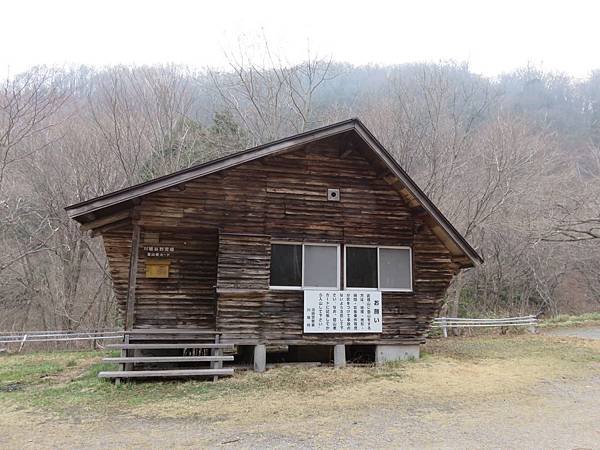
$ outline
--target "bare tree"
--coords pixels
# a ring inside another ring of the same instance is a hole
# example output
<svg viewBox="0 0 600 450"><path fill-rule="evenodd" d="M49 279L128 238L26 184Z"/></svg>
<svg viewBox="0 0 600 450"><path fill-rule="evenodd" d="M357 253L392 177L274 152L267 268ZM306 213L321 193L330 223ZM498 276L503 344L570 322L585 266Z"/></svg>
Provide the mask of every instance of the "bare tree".
<svg viewBox="0 0 600 450"><path fill-rule="evenodd" d="M0 258L0 273L23 258L42 250L50 234L41 232L45 225L45 217L39 217L37 212L29 209L22 198L13 196L14 186L7 187L7 178L10 174L10 169L40 151L48 148L49 142L38 139L41 135L46 134L54 127L59 119L56 114L68 97L68 90L63 84L64 80L54 71L43 68L38 68L12 78L6 78L0 90L0 234L10 236L22 232L24 222L35 221L37 231L27 243L23 242L17 252L6 251Z"/></svg>
<svg viewBox="0 0 600 450"><path fill-rule="evenodd" d="M578 181L577 188L559 202L556 202L552 209L553 219L551 228L543 236L543 240L556 242L569 241L574 242L596 240L600 239L600 145L589 144L589 156L585 161L585 167L579 166L576 175Z"/></svg>
<svg viewBox="0 0 600 450"><path fill-rule="evenodd" d="M334 78L331 61L312 56L309 49L305 62L291 66L272 53L268 43L264 40L265 60L259 63L248 56L242 49L238 55L228 55L231 72L223 72L209 71L214 88L225 109L232 112L242 125L251 138L253 144L262 143L280 138L287 134L305 131L321 124L324 120L322 112L318 120L314 105L315 97L319 89L327 82Z"/></svg>
<svg viewBox="0 0 600 450"><path fill-rule="evenodd" d="M52 116L61 107L67 96L65 91L57 79L56 73L48 69L40 68L25 73L13 78L6 78L0 90L0 193L5 176L7 168L18 161L27 157L40 149L29 142L30 138L47 130L53 126Z"/></svg>
<svg viewBox="0 0 600 450"><path fill-rule="evenodd" d="M474 75L467 66L456 64L422 64L391 67L352 67L309 55L302 64L288 64L263 43L263 58L250 58L244 49L230 58L231 70L198 72L180 66L87 68L70 71L33 70L3 82L0 94L0 241L4 249L0 259L0 328L102 327L116 323L116 307L101 243L84 233L64 214L63 206L260 143L351 116L360 116L417 182L486 259L486 264L458 276L446 300L451 313L480 315L537 312L559 313L567 308L565 286L580 285L588 305L596 304L600 287L599 217L600 179L600 76L581 83L528 68L493 81Z"/></svg>

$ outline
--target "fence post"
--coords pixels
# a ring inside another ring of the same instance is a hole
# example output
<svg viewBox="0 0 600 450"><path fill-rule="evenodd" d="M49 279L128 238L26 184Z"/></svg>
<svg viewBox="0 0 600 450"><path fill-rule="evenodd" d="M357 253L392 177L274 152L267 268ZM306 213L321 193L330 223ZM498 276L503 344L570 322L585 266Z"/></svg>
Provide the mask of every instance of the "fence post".
<svg viewBox="0 0 600 450"><path fill-rule="evenodd" d="M20 353L23 347L28 335L26 334L24 335L19 348L18 351L18 353Z"/></svg>
<svg viewBox="0 0 600 450"><path fill-rule="evenodd" d="M527 329L528 332L532 334L536 334L537 332L537 317L533 317L532 319L532 323L530 325Z"/></svg>
<svg viewBox="0 0 600 450"><path fill-rule="evenodd" d="M447 321L446 317L444 317L442 323L443 330L443 334L444 338L447 338L448 336Z"/></svg>

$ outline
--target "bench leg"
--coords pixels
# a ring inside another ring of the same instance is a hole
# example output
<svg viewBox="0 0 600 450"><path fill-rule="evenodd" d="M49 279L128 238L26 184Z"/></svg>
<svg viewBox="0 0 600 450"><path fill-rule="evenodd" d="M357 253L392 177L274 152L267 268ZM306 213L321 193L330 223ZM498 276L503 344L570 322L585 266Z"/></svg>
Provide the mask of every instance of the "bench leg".
<svg viewBox="0 0 600 450"><path fill-rule="evenodd" d="M222 368L222 361L211 361L210 366L211 368L218 369ZM211 355L214 356L221 356L223 353L221 349L216 348L211 350ZM216 344L220 343L220 336L216 334L215 338L215 342ZM219 377L216 374L213 378L214 383L215 382L217 381Z"/></svg>

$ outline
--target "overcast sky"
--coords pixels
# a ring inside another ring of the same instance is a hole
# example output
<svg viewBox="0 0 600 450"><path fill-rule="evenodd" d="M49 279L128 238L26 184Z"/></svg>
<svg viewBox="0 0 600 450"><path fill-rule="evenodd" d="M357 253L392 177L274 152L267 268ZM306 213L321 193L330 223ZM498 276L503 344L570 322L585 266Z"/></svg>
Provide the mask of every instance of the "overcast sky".
<svg viewBox="0 0 600 450"><path fill-rule="evenodd" d="M560 71L582 78L600 66L600 0L545 1L521 0L375 1L351 1L303 0L299 1L153 0L45 0L8 0L1 3L0 48L0 70L15 73L37 64L58 65L90 64L98 66L121 63L127 64L180 63L199 67L225 67L225 53L235 51L238 46L246 47L264 34L276 52L292 63L304 59L308 47L320 56L357 64L452 60L468 62L473 71L492 76L531 63L547 70Z"/></svg>

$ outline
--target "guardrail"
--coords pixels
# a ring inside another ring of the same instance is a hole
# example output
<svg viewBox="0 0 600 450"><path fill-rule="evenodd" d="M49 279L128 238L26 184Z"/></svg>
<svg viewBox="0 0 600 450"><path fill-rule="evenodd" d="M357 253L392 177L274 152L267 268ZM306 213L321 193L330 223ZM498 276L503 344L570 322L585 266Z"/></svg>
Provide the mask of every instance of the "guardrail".
<svg viewBox="0 0 600 450"><path fill-rule="evenodd" d="M6 335L0 335L0 344L5 344L16 343L20 344L18 351L21 351L26 342L54 342L77 341L92 340L97 341L102 340L119 339L123 338L123 330L102 330L100 331L41 331L19 332L12 332Z"/></svg>
<svg viewBox="0 0 600 450"><path fill-rule="evenodd" d="M493 327L527 326L534 330L538 323L538 318L534 315L530 315L528 316L524 316L503 318L491 319L467 318L456 318L442 317L434 319L432 325L433 328L442 328L444 337L448 337L448 329L457 328Z"/></svg>
<svg viewBox="0 0 600 450"><path fill-rule="evenodd" d="M19 352L21 351L26 342L58 342L91 340L98 341L116 339L122 339L124 334L123 330L113 330L87 331L44 331L12 332L6 335L0 334L0 344L8 344L15 343L19 344ZM526 326L535 329L538 323L537 317L533 315L526 316L492 319L470 318L456 318L442 317L434 319L432 324L432 328L442 328L444 337L448 337L448 329L457 328L494 327Z"/></svg>

